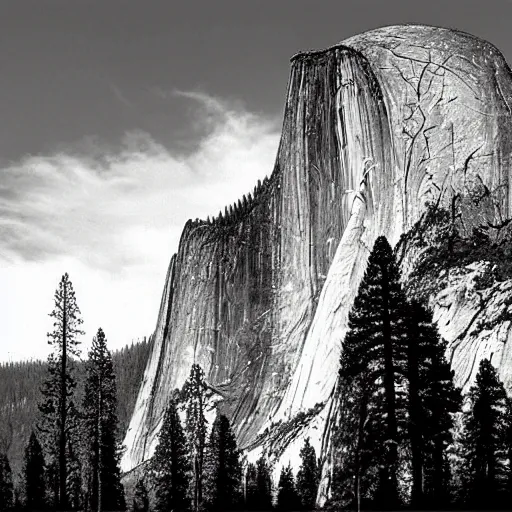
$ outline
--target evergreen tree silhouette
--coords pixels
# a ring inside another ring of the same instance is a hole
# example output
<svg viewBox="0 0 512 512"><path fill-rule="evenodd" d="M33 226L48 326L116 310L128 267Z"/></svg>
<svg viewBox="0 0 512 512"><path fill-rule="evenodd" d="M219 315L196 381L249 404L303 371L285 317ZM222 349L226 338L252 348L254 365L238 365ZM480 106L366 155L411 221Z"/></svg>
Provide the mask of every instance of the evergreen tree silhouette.
<svg viewBox="0 0 512 512"><path fill-rule="evenodd" d="M67 454L66 458L67 468L67 477L66 486L68 495L67 500L69 509L78 510L82 508L83 502L81 461L79 457L79 445L76 439L70 439L67 440Z"/></svg>
<svg viewBox="0 0 512 512"><path fill-rule="evenodd" d="M384 445L374 441L381 438L382 424L382 416L381 407L378 401L380 384L369 374L361 374L356 377L345 378L341 367L337 392L339 403L339 425L333 429L334 463L332 482L332 493L329 503L337 509L349 507L360 511L363 502L371 501L372 497L379 485L379 466L384 459Z"/></svg>
<svg viewBox="0 0 512 512"><path fill-rule="evenodd" d="M266 459L263 455L256 461L256 484L258 496L257 504L258 510L268 510L272 509L272 482L270 468Z"/></svg>
<svg viewBox="0 0 512 512"><path fill-rule="evenodd" d="M412 303L411 308L416 327L416 346L419 350L419 382L420 398L418 423L415 427L421 437L421 463L422 487L417 495L417 502L412 495L412 505L433 508L444 508L448 506L451 498L450 493L451 471L447 448L453 443L453 414L460 410L462 403L461 391L454 384L454 373L445 357L447 343L441 339L433 322L431 312L419 303Z"/></svg>
<svg viewBox="0 0 512 512"><path fill-rule="evenodd" d="M290 463L288 466L282 468L278 485L277 506L278 509L284 511L291 511L299 509L300 501L298 496Z"/></svg>
<svg viewBox="0 0 512 512"><path fill-rule="evenodd" d="M433 322L431 312L418 302L412 301L409 305L409 327L407 349L408 415L407 424L411 458L412 487L411 491L410 506L414 508L427 505L431 507L446 506L449 500L450 467L447 457L447 447L452 442L453 414L459 410L461 403L460 391L453 385L453 373L445 357L446 343L441 339Z"/></svg>
<svg viewBox="0 0 512 512"><path fill-rule="evenodd" d="M116 383L111 354L107 347L107 341L103 330L99 328L93 340L86 366L86 379L84 389L83 410L84 444L86 464L87 484L87 509L100 512L104 510L119 510L125 507L124 491L121 482L121 474L119 464L119 452L117 438L118 431L117 404L117 394Z"/></svg>
<svg viewBox="0 0 512 512"><path fill-rule="evenodd" d="M35 433L32 430L24 455L23 478L25 490L25 505L28 510L45 510L46 504L45 465L43 451Z"/></svg>
<svg viewBox="0 0 512 512"><path fill-rule="evenodd" d="M247 468L246 477L246 495L245 500L246 508L250 510L266 511L272 509L272 483L269 466L263 454L255 464L249 464Z"/></svg>
<svg viewBox="0 0 512 512"><path fill-rule="evenodd" d="M13 484L11 468L6 453L0 453L0 511L6 511L11 509L13 505Z"/></svg>
<svg viewBox="0 0 512 512"><path fill-rule="evenodd" d="M302 507L307 510L313 510L315 507L319 481L319 467L318 469L316 454L314 448L311 446L309 438L306 438L303 446L300 451L301 465L297 474L297 491Z"/></svg>
<svg viewBox="0 0 512 512"><path fill-rule="evenodd" d="M500 508L504 502L508 504L510 497L508 493L508 454L507 446L508 430L510 426L510 414L509 405L505 390L490 360L484 358L480 364L475 384L471 388L468 396L470 408L463 413L463 430L460 441L460 453L462 457L462 495L465 505L475 508Z"/></svg>
<svg viewBox="0 0 512 512"><path fill-rule="evenodd" d="M149 508L149 498L147 489L143 478L140 478L137 482L135 489L133 500L132 508L133 512L148 512Z"/></svg>
<svg viewBox="0 0 512 512"><path fill-rule="evenodd" d="M257 475L257 470L255 464L249 463L246 469L245 480L245 495L244 500L245 504L245 508L249 510L257 510L260 508L255 504L258 500Z"/></svg>
<svg viewBox="0 0 512 512"><path fill-rule="evenodd" d="M42 388L43 401L39 406L42 416L39 426L41 438L48 464L52 471L52 475L55 485L55 505L64 511L68 506L67 474L68 468L67 456L69 443L68 439L72 434L72 430L77 427L76 414L73 399L76 382L73 376L72 357L79 355L79 344L78 337L84 333L80 328L82 321L72 284L67 273L62 276L54 297L55 308L50 315L54 320L53 331L48 334L48 343L54 348L48 359L48 377Z"/></svg>
<svg viewBox="0 0 512 512"><path fill-rule="evenodd" d="M220 414L215 419L205 453L204 468L204 505L209 510L216 511L233 510L240 506L242 497L241 488L241 467L239 454L234 433L226 416Z"/></svg>
<svg viewBox="0 0 512 512"><path fill-rule="evenodd" d="M405 378L407 358L407 305L405 296L399 281L399 273L391 247L384 237L378 237L368 261L368 266L349 315L349 329L344 341L340 367L340 373L344 382L350 384L352 380L364 375L366 381L379 384L376 388L365 383L363 388L372 391L372 396L366 399L381 410L374 416L380 418L381 423L380 428L373 429L376 436L372 441L381 459L377 465L379 469L379 484L374 497L380 508L395 507L399 504L398 481L398 447L405 425L406 410L405 397L397 392L397 388L405 388L406 384Z"/></svg>
<svg viewBox="0 0 512 512"><path fill-rule="evenodd" d="M207 422L205 416L205 397L207 388L203 371L199 364L192 365L190 375L183 388L182 394L185 402L186 418L186 431L191 454L193 481L192 485L193 497L194 511L197 512L202 502L203 464L206 438Z"/></svg>
<svg viewBox="0 0 512 512"><path fill-rule="evenodd" d="M187 494L190 479L189 474L190 466L188 458L186 439L174 400L171 400L166 410L159 436L159 441L152 460L150 472L155 491L155 512L184 511L189 509L189 500Z"/></svg>

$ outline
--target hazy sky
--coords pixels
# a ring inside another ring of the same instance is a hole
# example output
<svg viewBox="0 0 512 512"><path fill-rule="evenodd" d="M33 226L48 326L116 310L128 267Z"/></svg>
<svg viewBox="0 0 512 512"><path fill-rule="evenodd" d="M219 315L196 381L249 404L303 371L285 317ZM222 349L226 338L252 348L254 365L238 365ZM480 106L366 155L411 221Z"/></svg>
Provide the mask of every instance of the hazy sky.
<svg viewBox="0 0 512 512"><path fill-rule="evenodd" d="M46 336L54 291L62 274L69 271L85 321L84 349L99 326L103 327L113 349L153 331L169 257L175 252L183 223L189 218L210 216L251 188L256 180L270 172L276 152L289 68L289 58L298 51L329 46L358 32L389 24L415 22L458 28L492 41L512 62L512 5L511 1L437 0L272 1L78 0L0 0L0 361L47 356Z"/></svg>

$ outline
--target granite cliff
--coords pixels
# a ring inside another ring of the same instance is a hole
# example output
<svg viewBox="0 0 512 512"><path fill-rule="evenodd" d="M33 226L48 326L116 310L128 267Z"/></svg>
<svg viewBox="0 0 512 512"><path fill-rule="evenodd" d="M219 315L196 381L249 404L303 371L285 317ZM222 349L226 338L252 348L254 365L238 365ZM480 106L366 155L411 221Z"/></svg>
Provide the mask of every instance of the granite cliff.
<svg viewBox="0 0 512 512"><path fill-rule="evenodd" d="M459 385L468 386L482 357L491 355L509 389L512 385L511 273L495 258L498 253L508 258L506 251L472 251L475 233L484 233L486 242L481 248L508 246L508 219L512 217L510 170L512 154L512 83L510 70L501 53L491 44L464 33L433 27L407 25L388 27L361 34L325 50L299 53L292 58L281 140L273 172L248 195L213 219L187 222L177 252L171 259L150 357L125 442L127 448L121 464L126 472L151 457L169 393L183 385L193 361L202 364L220 410L230 417L249 461L265 450L275 461L276 475L282 463L298 464L298 447L308 435L323 460L323 477L319 497L320 504L329 493L329 433L337 412L333 392L348 314L375 238L383 233L396 248L408 293L421 293L430 304L441 333L449 342L449 354ZM457 232L457 248L450 259L442 251Z"/></svg>

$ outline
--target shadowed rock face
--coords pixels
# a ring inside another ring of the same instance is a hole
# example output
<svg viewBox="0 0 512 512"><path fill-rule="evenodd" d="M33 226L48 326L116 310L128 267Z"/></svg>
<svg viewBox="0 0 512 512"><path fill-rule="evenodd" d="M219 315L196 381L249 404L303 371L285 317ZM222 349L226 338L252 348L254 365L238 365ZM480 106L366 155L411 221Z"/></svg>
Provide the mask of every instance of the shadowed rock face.
<svg viewBox="0 0 512 512"><path fill-rule="evenodd" d="M297 54L292 60L281 142L272 175L247 196L214 220L186 223L177 253L171 261L154 338L154 346L125 443L127 447L122 463L125 472L151 457L167 400L172 390L182 386L194 361L202 365L213 389L221 398L218 405L233 421L240 443L252 460L264 449L275 457L277 474L282 463L298 464L298 449L307 435L325 460L320 502L329 491L329 432L336 413L332 397L348 313L363 274L370 249L376 237L383 234L394 244L422 220L428 204L457 213L457 222L466 226L506 220L511 211L509 172L512 147L509 131L512 99L510 71L502 56L492 45L463 33L430 27L404 26L383 28L357 36L324 51ZM459 378L469 380L473 372L471 365L456 362L477 353L481 336L469 345L459 342L454 363ZM405 277L412 273L423 253L417 243L401 244L401 261ZM436 309L440 330L450 340L466 336L464 321L454 326ZM490 192L484 206L463 207L463 198L484 187ZM453 275L443 300L470 281ZM473 306L471 296L458 297L457 313ZM428 297L434 308L440 289Z"/></svg>

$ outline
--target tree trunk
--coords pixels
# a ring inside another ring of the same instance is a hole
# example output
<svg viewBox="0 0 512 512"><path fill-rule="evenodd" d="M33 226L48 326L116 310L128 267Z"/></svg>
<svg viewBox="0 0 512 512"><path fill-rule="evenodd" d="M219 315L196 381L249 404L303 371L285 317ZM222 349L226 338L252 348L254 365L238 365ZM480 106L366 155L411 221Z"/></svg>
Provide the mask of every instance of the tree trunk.
<svg viewBox="0 0 512 512"><path fill-rule="evenodd" d="M98 393L98 455L98 485L97 508L97 512L102 512L102 449L102 382L101 375L99 375L98 380L98 384L99 388Z"/></svg>
<svg viewBox="0 0 512 512"><path fill-rule="evenodd" d="M411 446L411 454L412 474L411 507L414 508L421 504L423 493L423 478L422 447L421 424L420 409L418 356L417 349L413 344L414 335L411 328L409 333L408 348L408 369L409 391L408 401L409 417L408 427Z"/></svg>
<svg viewBox="0 0 512 512"><path fill-rule="evenodd" d="M195 512L198 512L200 500L199 499L200 493L199 489L200 485L199 480L199 458L197 452L194 461L195 485L194 506L194 508Z"/></svg>
<svg viewBox="0 0 512 512"><path fill-rule="evenodd" d="M59 505L61 510L67 509L67 490L66 443L67 395L67 385L66 381L67 367L67 286L63 285L63 304L62 347L60 385L60 421L59 444Z"/></svg>
<svg viewBox="0 0 512 512"><path fill-rule="evenodd" d="M385 404L387 415L387 446L386 450L387 456L387 482L384 482L386 499L389 500L388 506L395 506L398 502L397 464L398 458L397 440L398 436L396 413L395 374L393 356L393 349L391 333L390 303L389 286L389 278L386 266L382 264L381 269L382 273L383 307L382 317L383 325L384 359L384 378Z"/></svg>
<svg viewBox="0 0 512 512"><path fill-rule="evenodd" d="M361 512L361 470L362 472L361 452L364 434L364 430L367 414L368 396L368 392L366 388L363 389L363 394L360 405L359 416L358 433L356 449L355 460L356 471L355 478L355 487L354 491L356 502L357 512Z"/></svg>

